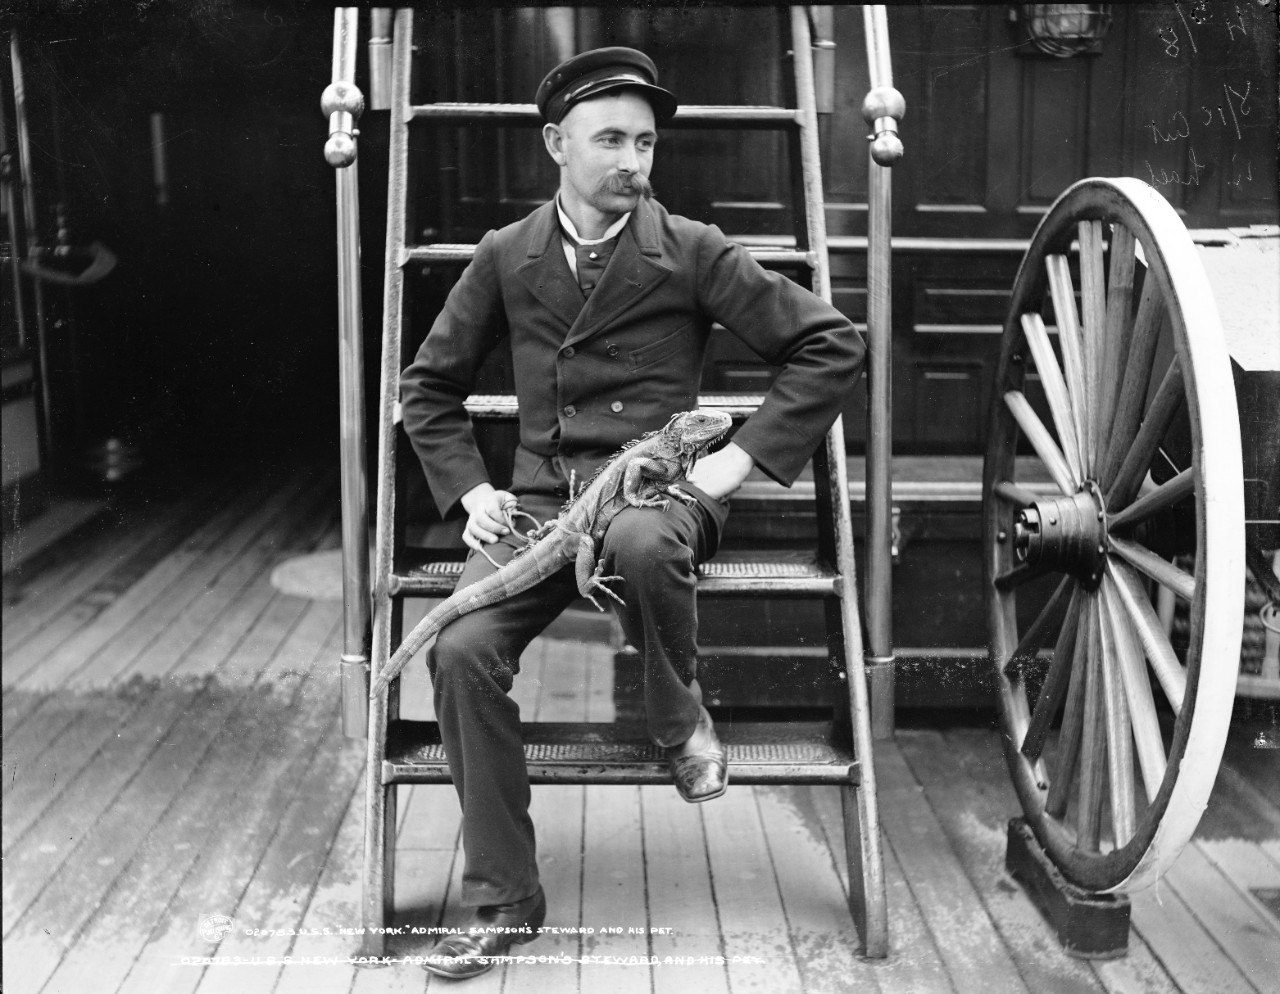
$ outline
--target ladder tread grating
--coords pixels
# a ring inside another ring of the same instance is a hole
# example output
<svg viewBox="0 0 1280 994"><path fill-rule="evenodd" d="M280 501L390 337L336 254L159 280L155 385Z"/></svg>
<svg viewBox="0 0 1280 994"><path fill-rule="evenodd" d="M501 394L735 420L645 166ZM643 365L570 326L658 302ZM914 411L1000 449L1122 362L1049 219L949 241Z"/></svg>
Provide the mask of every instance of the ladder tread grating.
<svg viewBox="0 0 1280 994"><path fill-rule="evenodd" d="M700 596L738 596L811 597L838 596L841 589L836 572L809 553L787 551L766 559L752 553L752 558L727 557L706 562L698 569L698 592ZM395 574L391 587L397 596L422 596L441 597L451 595L464 566L459 556L463 550L447 549L410 548L405 550L400 572Z"/></svg>
<svg viewBox="0 0 1280 994"><path fill-rule="evenodd" d="M643 727L622 723L528 723L523 726L526 758L532 782L624 783L637 784L670 783L670 777L664 750L650 742ZM773 783L858 784L860 767L849 743L839 740L830 721L808 722L718 722L716 730L725 748L732 783ZM389 724L382 778L384 783L449 783L449 773L436 722L398 720Z"/></svg>

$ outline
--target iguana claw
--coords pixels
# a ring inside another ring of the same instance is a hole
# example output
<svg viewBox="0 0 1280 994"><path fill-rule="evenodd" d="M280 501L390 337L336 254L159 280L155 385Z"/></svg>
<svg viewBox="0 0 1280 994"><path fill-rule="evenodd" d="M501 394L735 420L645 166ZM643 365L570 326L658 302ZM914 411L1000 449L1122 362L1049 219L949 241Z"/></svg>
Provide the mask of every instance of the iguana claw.
<svg viewBox="0 0 1280 994"><path fill-rule="evenodd" d="M623 581L624 577L617 575L603 576L604 559L600 559L590 581L590 589L601 592L614 600L620 605L625 607L625 601L617 594L606 586L606 582ZM600 611L606 610L589 592L583 595Z"/></svg>

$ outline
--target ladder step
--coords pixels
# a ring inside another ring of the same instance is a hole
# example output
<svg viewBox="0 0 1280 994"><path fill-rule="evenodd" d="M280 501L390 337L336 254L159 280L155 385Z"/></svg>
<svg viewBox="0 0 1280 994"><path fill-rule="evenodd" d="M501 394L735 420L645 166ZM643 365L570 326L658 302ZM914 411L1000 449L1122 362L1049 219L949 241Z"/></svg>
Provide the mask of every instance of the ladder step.
<svg viewBox="0 0 1280 994"><path fill-rule="evenodd" d="M663 750L650 742L642 728L611 723L532 723L524 725L525 754L532 783L670 784L670 775ZM854 785L860 784L860 765L849 744L839 740L829 722L788 722L720 723L716 730L725 747L731 784L767 784L772 783ZM399 720L389 723L386 752L381 774L382 784L451 782L437 723Z"/></svg>
<svg viewBox="0 0 1280 994"><path fill-rule="evenodd" d="M716 560L703 564L699 571L698 592L701 597L754 596L810 598L840 596L842 587L837 573L808 554L787 556L782 554L776 559L732 559ZM412 548L404 550L405 572L392 575L390 586L393 595L403 597L446 597L452 593L463 568L462 550Z"/></svg>
<svg viewBox="0 0 1280 994"><path fill-rule="evenodd" d="M488 421L515 421L518 417L518 405L516 395L476 395L468 396L464 406L472 418ZM723 411L737 421L744 420L763 403L764 394L706 394L698 397L699 407L712 408ZM393 424L399 424L402 419L401 405L397 400L393 407Z"/></svg>
<svg viewBox="0 0 1280 994"><path fill-rule="evenodd" d="M797 109L760 105L686 105L680 107L666 127L708 127L765 128L798 127L802 122L800 113ZM441 102L429 104L412 105L409 110L411 120L451 124L482 123L493 125L542 125L543 120L534 103L491 103Z"/></svg>
<svg viewBox="0 0 1280 994"><path fill-rule="evenodd" d="M419 264L467 263L474 257L475 245L462 243L437 243L433 244L407 246L403 253L402 264L414 263ZM799 268L815 268L817 264L816 252L782 247L755 245L746 245L747 250L756 261L763 265L789 266Z"/></svg>
<svg viewBox="0 0 1280 994"><path fill-rule="evenodd" d="M515 420L518 416L517 398L513 395L473 395L468 397L465 405L468 412L473 418L497 420ZM743 420L755 411L763 402L764 394L709 394L698 396L699 407L721 410L737 420Z"/></svg>

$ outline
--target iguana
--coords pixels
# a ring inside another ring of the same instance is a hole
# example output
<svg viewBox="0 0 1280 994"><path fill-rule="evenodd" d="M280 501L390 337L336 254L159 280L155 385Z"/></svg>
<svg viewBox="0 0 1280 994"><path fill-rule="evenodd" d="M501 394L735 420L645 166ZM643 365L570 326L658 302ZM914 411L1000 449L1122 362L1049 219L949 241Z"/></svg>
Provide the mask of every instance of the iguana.
<svg viewBox="0 0 1280 994"><path fill-rule="evenodd" d="M667 508L670 496L694 504L697 500L674 485L687 476L700 456L729 429L730 416L718 410L706 409L675 414L664 427L630 442L600 467L577 495L570 498L558 516L531 534L533 541L496 572L451 595L426 615L402 642L372 685L370 698L376 698L422 646L452 620L530 588L572 562L575 566L579 592L601 610L605 610L592 594L600 592L623 604L622 598L605 585L622 577L603 576L604 559L598 559L601 542L613 517L626 506Z"/></svg>

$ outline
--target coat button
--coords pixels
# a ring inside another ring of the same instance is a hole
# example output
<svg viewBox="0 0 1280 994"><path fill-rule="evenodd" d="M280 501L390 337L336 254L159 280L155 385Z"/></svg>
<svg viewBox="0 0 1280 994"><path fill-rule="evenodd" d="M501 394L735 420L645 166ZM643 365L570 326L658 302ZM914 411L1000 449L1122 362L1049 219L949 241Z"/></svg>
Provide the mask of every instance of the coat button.
<svg viewBox="0 0 1280 994"><path fill-rule="evenodd" d="M623 402L619 401L615 401L611 403L610 408L614 413L619 413L623 411L624 407Z"/></svg>
<svg viewBox="0 0 1280 994"><path fill-rule="evenodd" d="M575 354L575 348L572 346L568 346L563 350L563 354L564 358L569 359L573 358Z"/></svg>
<svg viewBox="0 0 1280 994"><path fill-rule="evenodd" d="M574 405L568 405L564 407L563 412L565 416L571 418L577 414L576 409Z"/></svg>
<svg viewBox="0 0 1280 994"><path fill-rule="evenodd" d="M615 358L619 355L620 351L619 347L615 344L610 344L606 350L608 355Z"/></svg>

